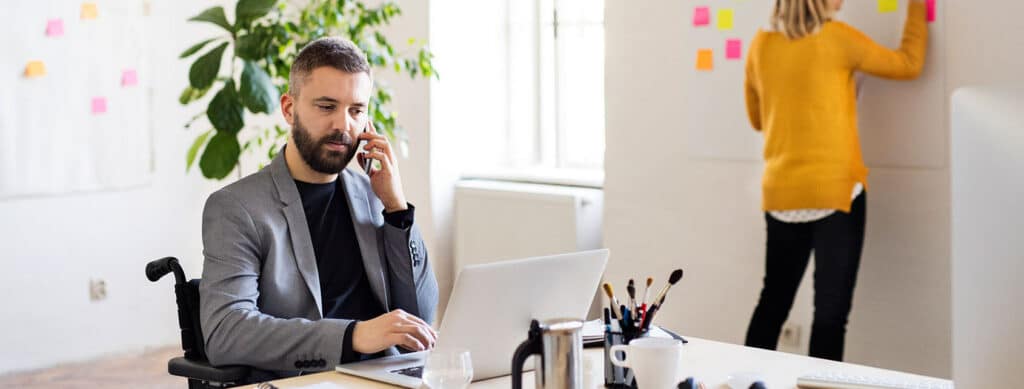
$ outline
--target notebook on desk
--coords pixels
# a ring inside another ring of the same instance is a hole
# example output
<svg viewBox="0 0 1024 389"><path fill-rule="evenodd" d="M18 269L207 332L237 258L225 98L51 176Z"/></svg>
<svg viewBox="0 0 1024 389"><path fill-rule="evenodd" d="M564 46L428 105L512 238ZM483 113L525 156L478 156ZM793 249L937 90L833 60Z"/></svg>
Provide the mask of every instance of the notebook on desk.
<svg viewBox="0 0 1024 389"><path fill-rule="evenodd" d="M593 347L603 347L605 330L604 325L601 319L596 319L584 323L583 336L584 347L590 348ZM686 339L679 335L671 331L665 329L661 327L652 325L648 336L662 338L668 338L680 340L683 344L687 343Z"/></svg>

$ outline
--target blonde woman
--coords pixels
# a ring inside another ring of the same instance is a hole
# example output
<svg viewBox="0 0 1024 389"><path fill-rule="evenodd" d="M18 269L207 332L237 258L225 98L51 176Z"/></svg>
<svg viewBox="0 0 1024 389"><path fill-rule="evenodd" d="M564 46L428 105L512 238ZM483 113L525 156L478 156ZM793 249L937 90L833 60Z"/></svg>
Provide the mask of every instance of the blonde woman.
<svg viewBox="0 0 1024 389"><path fill-rule="evenodd" d="M834 20L834 15L842 6L843 0L776 0L769 31L759 31L751 44L746 71L746 101L750 123L765 136L763 191L763 207L767 224L766 269L763 288L746 336L747 346L774 349L812 251L815 259L814 288L814 317L810 340L810 356L842 361L846 328L864 239L867 180L868 171L863 162L857 127L856 88L854 73L858 71L890 79L911 79L917 77L923 68L928 36L925 3L921 0L911 0L901 46L897 51L879 45L850 25Z"/></svg>

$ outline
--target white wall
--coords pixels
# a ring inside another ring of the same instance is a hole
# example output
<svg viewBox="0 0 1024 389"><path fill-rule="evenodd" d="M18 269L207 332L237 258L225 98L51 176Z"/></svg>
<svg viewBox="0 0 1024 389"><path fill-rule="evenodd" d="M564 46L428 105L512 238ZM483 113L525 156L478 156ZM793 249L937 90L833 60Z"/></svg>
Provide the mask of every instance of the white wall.
<svg viewBox="0 0 1024 389"><path fill-rule="evenodd" d="M481 0L470 2L458 0L433 0L429 3L431 48L437 56L434 62L440 73L440 79L432 82L430 88L430 111L429 160L419 160L425 167L429 164L431 209L433 236L427 242L440 288L439 318L443 314L454 279L454 266L453 224L455 183L466 170L483 165L493 164L503 141L509 113L506 108L506 53L507 31L506 24L507 0Z"/></svg>
<svg viewBox="0 0 1024 389"><path fill-rule="evenodd" d="M202 269L201 212L208 193L232 181L208 182L196 171L186 176L183 155L202 126L185 132L183 123L201 109L203 103L186 108L177 103L178 94L186 85L190 60L178 60L178 54L193 43L220 34L218 27L201 23L186 23L186 19L215 4L224 4L231 19L235 2L190 0L186 2L152 1L147 32L151 41L150 69L140 69L140 77L152 77L154 156L155 168L152 185L132 190L0 201L0 262L5 269L0 276L3 327L0 336L0 373L50 366L54 364L172 344L179 342L171 278L152 285L142 274L145 262L170 254L183 260L187 276L198 277ZM422 228L440 279L445 280L450 268L451 253L445 255L445 244L435 245L430 187L430 126L429 81L382 71L376 75L395 89L392 107L409 133L409 154L400 164L407 197L417 206L417 221ZM428 1L401 1L403 13L386 32L398 49L404 49L408 38L428 38ZM88 300L88 278L106 279L109 299L95 303ZM278 113L254 120L284 123ZM257 167L247 155L244 174L252 173Z"/></svg>
<svg viewBox="0 0 1024 389"><path fill-rule="evenodd" d="M605 245L613 251L608 278L622 285L626 278L653 275L662 283L672 268L684 267L688 274L659 318L663 324L694 336L741 343L761 285L765 235L760 203L761 163L691 158L684 134L701 121L680 117L678 104L685 99L682 73L694 68L689 54L678 49L677 38L686 34L693 4L667 0L641 2L607 2L606 116L607 120ZM944 156L938 168L871 168L867 239L848 332L846 357L849 361L933 375L949 377L951 365L950 316L949 177L946 128L935 128L931 133L943 142L927 142ZM1012 15L1020 15L1024 4L1012 0L946 1L945 22L949 39L945 58L935 58L947 62L947 95L958 86L974 82L1018 83L1024 34ZM809 283L805 282L790 320L803 324L805 352L811 313ZM752 137L761 136L747 127L732 129ZM865 155L881 144L864 143ZM949 115L943 107L936 107L935 115ZM909 142L902 147L920 147ZM739 84L720 88L742 88Z"/></svg>
<svg viewBox="0 0 1024 389"><path fill-rule="evenodd" d="M234 1L209 2L194 0L185 2L153 1L148 32L151 38L153 70L140 70L140 78L153 71L153 116L155 169L152 186L128 191L32 199L0 201L0 251L9 270L0 274L0 285L39 298L19 299L8 293L0 295L5 324L0 344L11 345L0 352L0 373L33 368L178 342L170 279L153 286L142 277L145 262L168 254L182 258L189 276L198 276L201 270L200 216L207 194L231 181L207 182L196 172L184 174L184 153L198 131L185 132L181 125L201 107L181 108L176 98L186 84L189 61L177 60L177 54L193 43L218 34L217 27L184 21L213 4L225 4L230 19ZM407 199L417 206L417 221L423 232L442 291L440 313L444 310L453 278L452 215L455 183L470 161L494 157L486 151L496 149L504 137L505 125L505 0L474 3L475 15L460 24L430 25L430 17L462 13L466 3L454 1L401 1L402 15L385 31L399 52L415 53L405 45L408 38L427 39L436 55L435 65L442 75L441 81L411 80L406 75L380 70L375 76L395 89L391 107L408 133L408 154L400 163ZM107 280L109 299L90 304L87 293L90 276ZM258 168L252 156L243 156L244 175ZM257 119L260 123L282 122L278 113ZM42 308L39 301L44 301L61 308ZM473 147L487 141L494 147Z"/></svg>
<svg viewBox="0 0 1024 389"><path fill-rule="evenodd" d="M144 278L144 264L150 260L169 255L182 259L188 276L199 276L201 261L200 220L204 198L217 184L205 182L199 174L185 175L184 155L196 132L183 130L183 125L200 107L183 108L176 99L186 85L189 62L176 59L179 53L191 44L216 33L216 29L184 20L211 4L206 1L192 0L185 2L153 1L147 31L151 42L150 69L139 69L139 76L152 80L154 171L151 185L129 190L33 198L0 200L0 284L4 287L0 297L0 345L0 373L35 368L102 355L142 349L147 346L172 344L178 341L172 280L166 279L155 285ZM103 278L107 284L108 298L100 302L88 301L88 278Z"/></svg>

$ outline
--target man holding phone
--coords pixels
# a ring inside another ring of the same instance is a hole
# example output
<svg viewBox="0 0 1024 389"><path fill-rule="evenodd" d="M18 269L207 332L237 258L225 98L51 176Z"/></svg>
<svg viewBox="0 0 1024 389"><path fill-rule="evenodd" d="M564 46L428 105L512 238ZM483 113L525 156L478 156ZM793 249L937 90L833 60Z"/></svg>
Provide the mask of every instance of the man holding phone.
<svg viewBox="0 0 1024 389"><path fill-rule="evenodd" d="M414 207L405 201L395 151L386 137L377 133L367 113L373 82L365 55L352 42L339 38L322 38L304 47L291 67L290 91L279 99L284 117L293 128L286 145L269 166L210 195L203 213L204 270L200 289L201 319L207 355L213 365L245 365L257 368L251 381L332 368L335 364L397 353L397 347L410 352L432 348L437 335L428 323L433 322L439 292L420 232L414 222ZM344 168L357 156L361 166L376 160L378 167L367 169L368 175Z"/></svg>

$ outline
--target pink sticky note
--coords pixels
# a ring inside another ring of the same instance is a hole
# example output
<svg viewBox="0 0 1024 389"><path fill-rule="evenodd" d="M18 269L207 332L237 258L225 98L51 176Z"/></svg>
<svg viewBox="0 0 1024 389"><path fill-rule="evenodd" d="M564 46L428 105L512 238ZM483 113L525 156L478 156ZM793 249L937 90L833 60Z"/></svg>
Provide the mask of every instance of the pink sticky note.
<svg viewBox="0 0 1024 389"><path fill-rule="evenodd" d="M64 35L64 25L62 19L49 19L47 22L46 35L50 37L58 37Z"/></svg>
<svg viewBox="0 0 1024 389"><path fill-rule="evenodd" d="M927 22L934 22L936 19L936 0L926 0L927 12Z"/></svg>
<svg viewBox="0 0 1024 389"><path fill-rule="evenodd" d="M133 86L137 85L138 81L137 73L135 69L126 69L122 71L122 76L121 80L122 86Z"/></svg>
<svg viewBox="0 0 1024 389"><path fill-rule="evenodd" d="M107 101L105 97L93 97L91 103L91 110L92 114L96 115L106 113L107 109Z"/></svg>
<svg viewBox="0 0 1024 389"><path fill-rule="evenodd" d="M726 43L726 58L734 60L742 58L742 41L739 39L729 39Z"/></svg>
<svg viewBox="0 0 1024 389"><path fill-rule="evenodd" d="M705 6L695 7L693 18L693 26L705 26L709 25L710 21L710 11L708 7Z"/></svg>

